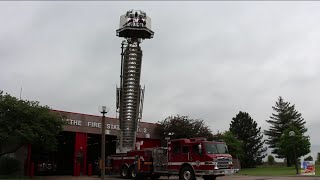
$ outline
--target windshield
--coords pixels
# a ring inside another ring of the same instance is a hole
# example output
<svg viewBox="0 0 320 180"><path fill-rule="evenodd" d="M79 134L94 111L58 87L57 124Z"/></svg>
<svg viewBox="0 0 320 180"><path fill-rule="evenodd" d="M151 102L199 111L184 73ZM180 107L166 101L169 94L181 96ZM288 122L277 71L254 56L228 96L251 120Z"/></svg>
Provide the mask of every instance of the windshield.
<svg viewBox="0 0 320 180"><path fill-rule="evenodd" d="M228 154L228 150L226 144L224 143L205 143L205 149L207 154Z"/></svg>

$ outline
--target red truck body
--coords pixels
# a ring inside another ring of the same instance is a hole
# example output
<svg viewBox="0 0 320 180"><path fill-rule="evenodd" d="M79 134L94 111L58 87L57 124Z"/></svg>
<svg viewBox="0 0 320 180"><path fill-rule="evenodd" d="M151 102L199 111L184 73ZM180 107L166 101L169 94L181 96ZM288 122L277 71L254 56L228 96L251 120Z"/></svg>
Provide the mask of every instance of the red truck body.
<svg viewBox="0 0 320 180"><path fill-rule="evenodd" d="M178 175L180 180L192 180L198 177L202 177L206 180L211 180L216 179L216 177L234 173L232 161L232 156L228 152L226 144L223 142L208 141L203 138L193 138L191 139L181 139L169 140L166 147L159 147L130 151L125 154L113 155L108 157L107 166L112 172L119 173L124 178L131 178L142 179L142 177L147 177L158 178L161 176L165 176Z"/></svg>

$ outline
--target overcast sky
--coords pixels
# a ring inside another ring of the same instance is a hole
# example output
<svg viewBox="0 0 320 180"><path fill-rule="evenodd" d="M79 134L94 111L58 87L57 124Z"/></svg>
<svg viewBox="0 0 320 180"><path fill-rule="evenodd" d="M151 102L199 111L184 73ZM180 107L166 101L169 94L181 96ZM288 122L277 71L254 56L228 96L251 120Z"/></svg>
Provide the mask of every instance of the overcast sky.
<svg viewBox="0 0 320 180"><path fill-rule="evenodd" d="M142 42L143 59L141 84L146 86L143 117L143 121L150 122L160 121L171 115L188 115L192 118L204 119L214 132L228 130L231 119L240 111L248 112L263 130L268 128L267 120L272 112L272 107L280 96L293 104L306 120L312 145L320 147L320 116L319 112L320 102L320 67L319 54L320 44L320 2L189 2L142 2L102 2L42 2L0 2L0 89L18 98L22 87L22 99L38 101L54 109L89 114L99 115L97 105L108 105L111 109L109 116L116 117L115 106L116 85L119 85L120 67L120 48L122 39L116 36L116 31L119 27L120 16L130 9L140 9L145 11L152 20L152 29L155 33L154 38Z"/></svg>

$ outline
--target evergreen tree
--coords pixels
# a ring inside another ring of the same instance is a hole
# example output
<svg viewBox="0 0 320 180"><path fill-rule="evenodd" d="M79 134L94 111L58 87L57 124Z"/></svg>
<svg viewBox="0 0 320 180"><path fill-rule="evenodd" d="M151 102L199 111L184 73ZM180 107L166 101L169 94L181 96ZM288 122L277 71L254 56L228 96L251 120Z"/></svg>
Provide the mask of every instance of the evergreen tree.
<svg viewBox="0 0 320 180"><path fill-rule="evenodd" d="M248 113L240 111L232 120L230 125L230 129L229 129L237 138L238 139L242 141L243 145L243 150L244 154L242 158L241 159L241 166L245 168L248 167L254 167L257 165L262 164L262 160L266 155L266 148L263 147L264 143L264 140L262 140L263 136L261 132L261 127L258 127L256 122L252 119Z"/></svg>
<svg viewBox="0 0 320 180"><path fill-rule="evenodd" d="M317 155L316 164L320 164L320 153L318 151Z"/></svg>
<svg viewBox="0 0 320 180"><path fill-rule="evenodd" d="M273 148L272 153L278 155L275 157L280 158L286 158L287 160L287 166L291 166L292 159L289 158L288 155L281 153L281 149L276 145L280 139L280 138L285 130L291 127L297 128L296 129L303 135L307 130L305 127L305 123L306 123L299 112L295 110L295 105L290 105L290 103L289 102L285 102L281 95L278 99L277 103L271 108L276 112L271 115L269 120L266 120L266 122L270 123L270 128L264 132L268 137L269 138L265 141L269 146L269 148Z"/></svg>

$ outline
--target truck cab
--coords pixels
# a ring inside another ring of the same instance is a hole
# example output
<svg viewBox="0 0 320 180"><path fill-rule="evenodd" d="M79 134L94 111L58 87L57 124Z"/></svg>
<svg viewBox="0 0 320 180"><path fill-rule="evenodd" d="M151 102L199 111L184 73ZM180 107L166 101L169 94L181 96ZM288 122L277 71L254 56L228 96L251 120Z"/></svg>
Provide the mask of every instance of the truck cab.
<svg viewBox="0 0 320 180"><path fill-rule="evenodd" d="M227 145L223 142L212 141L208 141L204 138L192 138L190 139L180 139L172 140L168 142L168 170L174 172L178 172L180 179L193 179L197 176L201 176L205 179L214 179L218 176L235 173L233 171L232 156L228 152Z"/></svg>

